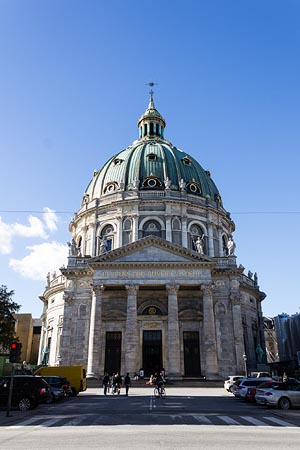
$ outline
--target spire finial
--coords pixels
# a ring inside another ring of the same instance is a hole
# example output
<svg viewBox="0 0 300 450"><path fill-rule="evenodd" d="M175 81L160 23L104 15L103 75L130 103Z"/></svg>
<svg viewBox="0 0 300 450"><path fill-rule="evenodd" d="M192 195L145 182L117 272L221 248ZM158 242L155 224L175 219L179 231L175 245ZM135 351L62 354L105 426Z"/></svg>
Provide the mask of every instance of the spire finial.
<svg viewBox="0 0 300 450"><path fill-rule="evenodd" d="M153 88L154 85L158 85L158 84L153 82L153 81L148 82L150 83L146 83L146 86L147 84L150 88L149 95L150 93L150 101L153 101L153 96L154 92L152 88Z"/></svg>

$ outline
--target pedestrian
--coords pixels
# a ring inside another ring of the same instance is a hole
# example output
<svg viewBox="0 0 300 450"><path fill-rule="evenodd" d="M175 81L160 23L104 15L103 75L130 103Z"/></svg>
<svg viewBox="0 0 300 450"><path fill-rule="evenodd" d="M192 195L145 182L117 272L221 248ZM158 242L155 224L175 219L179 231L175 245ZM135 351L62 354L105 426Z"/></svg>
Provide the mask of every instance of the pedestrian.
<svg viewBox="0 0 300 450"><path fill-rule="evenodd" d="M129 390L129 388L131 384L131 380L128 371L125 377L124 381L126 392L126 396L128 396Z"/></svg>
<svg viewBox="0 0 300 450"><path fill-rule="evenodd" d="M109 385L110 381L108 373L105 373L103 380L104 395L107 395L107 393L109 389Z"/></svg>
<svg viewBox="0 0 300 450"><path fill-rule="evenodd" d="M116 379L116 375L117 374L113 373L112 378L112 385L111 394L114 395L116 391L117 382Z"/></svg>
<svg viewBox="0 0 300 450"><path fill-rule="evenodd" d="M116 375L116 391L118 395L120 394L121 390L122 383L122 379L121 374L120 376L118 372Z"/></svg>

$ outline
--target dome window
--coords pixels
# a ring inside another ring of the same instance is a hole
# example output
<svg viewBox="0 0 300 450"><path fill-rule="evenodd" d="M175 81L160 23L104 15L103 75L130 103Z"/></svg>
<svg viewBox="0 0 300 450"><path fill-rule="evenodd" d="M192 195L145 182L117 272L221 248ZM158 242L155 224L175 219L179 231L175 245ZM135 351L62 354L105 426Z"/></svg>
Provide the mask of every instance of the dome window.
<svg viewBox="0 0 300 450"><path fill-rule="evenodd" d="M144 180L143 185L144 188L154 189L155 188L161 188L162 186L162 184L158 178L151 176L153 177L148 177Z"/></svg>
<svg viewBox="0 0 300 450"><path fill-rule="evenodd" d="M198 184L194 182L190 183L189 182L186 186L187 190L191 192L192 193L199 194L201 192Z"/></svg>
<svg viewBox="0 0 300 450"><path fill-rule="evenodd" d="M157 159L157 155L153 153L151 153L147 155L147 157L149 161L156 161Z"/></svg>
<svg viewBox="0 0 300 450"><path fill-rule="evenodd" d="M182 161L184 165L191 166L191 161L187 156L183 158Z"/></svg>
<svg viewBox="0 0 300 450"><path fill-rule="evenodd" d="M110 182L112 183L108 183L104 189L104 193L107 194L111 193L118 190L119 187L117 182Z"/></svg>
<svg viewBox="0 0 300 450"><path fill-rule="evenodd" d="M115 158L117 159L114 159L114 165L122 165L120 164L124 161L123 160L119 158Z"/></svg>

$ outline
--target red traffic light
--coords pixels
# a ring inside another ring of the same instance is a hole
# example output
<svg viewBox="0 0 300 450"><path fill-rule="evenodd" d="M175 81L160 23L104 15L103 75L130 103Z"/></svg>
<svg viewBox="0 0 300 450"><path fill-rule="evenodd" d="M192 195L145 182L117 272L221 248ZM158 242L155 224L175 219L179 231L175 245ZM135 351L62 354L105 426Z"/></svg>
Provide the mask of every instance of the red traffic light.
<svg viewBox="0 0 300 450"><path fill-rule="evenodd" d="M17 342L16 344L15 342L11 344L11 349L16 349L17 347Z"/></svg>

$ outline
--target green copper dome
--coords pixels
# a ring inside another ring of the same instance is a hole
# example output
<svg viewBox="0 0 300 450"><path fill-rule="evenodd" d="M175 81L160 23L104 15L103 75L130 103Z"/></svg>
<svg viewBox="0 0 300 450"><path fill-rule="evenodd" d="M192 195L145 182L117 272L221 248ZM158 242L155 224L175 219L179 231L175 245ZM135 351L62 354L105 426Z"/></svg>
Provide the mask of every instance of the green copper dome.
<svg viewBox="0 0 300 450"><path fill-rule="evenodd" d="M86 190L85 195L89 197L89 201L117 191L144 190L159 190L182 191L213 200L220 201L220 196L217 188L210 176L193 157L178 149L163 137L166 121L156 109L151 94L148 108L138 121L139 139L131 145L114 156L98 171L94 173L94 176Z"/></svg>

